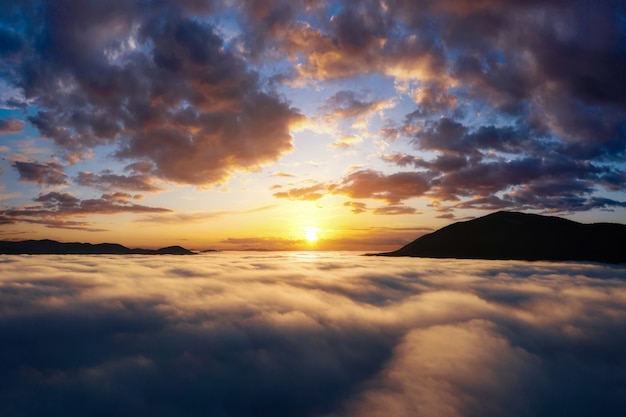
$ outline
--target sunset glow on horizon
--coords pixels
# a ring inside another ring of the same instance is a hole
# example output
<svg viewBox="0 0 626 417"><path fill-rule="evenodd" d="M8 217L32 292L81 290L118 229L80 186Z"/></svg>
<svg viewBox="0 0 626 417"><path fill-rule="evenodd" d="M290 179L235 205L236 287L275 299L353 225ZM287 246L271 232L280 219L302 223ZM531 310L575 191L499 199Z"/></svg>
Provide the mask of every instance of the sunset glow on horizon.
<svg viewBox="0 0 626 417"><path fill-rule="evenodd" d="M316 227L306 227L305 230L305 237L310 243L314 243L319 239L318 237L319 229Z"/></svg>
<svg viewBox="0 0 626 417"><path fill-rule="evenodd" d="M626 4L619 1L420 1L224 0L215 1L35 0L27 2L1 1L0 22L0 240L52 239L67 242L116 242L133 248L179 245L196 250L392 250L448 224L502 210L558 215L582 222L626 222Z"/></svg>

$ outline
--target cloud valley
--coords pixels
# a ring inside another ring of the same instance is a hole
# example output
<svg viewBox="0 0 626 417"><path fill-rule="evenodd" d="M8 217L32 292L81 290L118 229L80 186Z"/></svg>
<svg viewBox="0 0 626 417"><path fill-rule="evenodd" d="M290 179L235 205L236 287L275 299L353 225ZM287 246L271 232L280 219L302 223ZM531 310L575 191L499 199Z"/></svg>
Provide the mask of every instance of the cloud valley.
<svg viewBox="0 0 626 417"><path fill-rule="evenodd" d="M626 346L626 270L623 266L571 263L368 258L346 253L232 253L179 257L42 256L4 256L0 260L0 414L10 416L47 415L254 416L429 416L619 416L626 410L626 364L623 353Z"/></svg>

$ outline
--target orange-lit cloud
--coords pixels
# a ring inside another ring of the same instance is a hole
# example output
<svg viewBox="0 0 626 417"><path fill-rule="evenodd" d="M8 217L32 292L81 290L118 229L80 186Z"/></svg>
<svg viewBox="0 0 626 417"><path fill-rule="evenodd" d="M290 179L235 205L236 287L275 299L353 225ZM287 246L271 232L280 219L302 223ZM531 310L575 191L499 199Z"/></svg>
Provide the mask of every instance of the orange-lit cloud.
<svg viewBox="0 0 626 417"><path fill-rule="evenodd" d="M366 169L357 169L344 176L340 182L336 183L316 184L311 186L296 188L272 194L278 198L288 198L302 200L318 200L326 194L342 195L357 199L375 199L385 201L390 204L396 204L404 200L423 195L429 189L428 180L422 173L412 172L403 172L387 175L378 171Z"/></svg>
<svg viewBox="0 0 626 417"><path fill-rule="evenodd" d="M275 94L263 89L256 73L248 68L243 60L225 47L223 40L211 25L193 18L181 11L211 12L209 5L193 7L183 3L178 5L179 12L169 13L159 7L143 9L113 3L105 10L96 2L89 1L78 5L66 4L62 14L57 13L55 5L45 4L39 9L46 28L46 44L27 49L24 45L35 41L24 34L20 39L21 46L11 53L13 62L39 69L28 76L15 74L15 81L38 99L38 110L27 119L44 136L53 140L66 160L75 163L89 155L99 145L114 145L114 157L126 161L148 161L154 164L153 176L180 183L200 185L221 183L235 172L254 169L274 161L293 148L290 128L303 120L301 113ZM23 126L23 121L4 120L2 131ZM68 30L79 22L82 30ZM55 52L46 55L40 48ZM31 13L25 13L23 19L31 18ZM12 11L19 13L17 4Z"/></svg>
<svg viewBox="0 0 626 417"><path fill-rule="evenodd" d="M367 207L366 203L354 201L348 201L344 203L344 207L348 207L351 209L352 213L357 214L362 213L367 211Z"/></svg>
<svg viewBox="0 0 626 417"><path fill-rule="evenodd" d="M387 206L379 207L372 211L376 214L390 215L407 214L416 214L417 210L411 207L400 205L389 205Z"/></svg>
<svg viewBox="0 0 626 417"><path fill-rule="evenodd" d="M25 124L23 120L11 118L6 119L0 119L0 135L15 133L20 132L24 128Z"/></svg>
<svg viewBox="0 0 626 417"><path fill-rule="evenodd" d="M273 193L274 197L278 198L282 198L296 200L310 201L314 201L318 200L323 197L327 194L327 187L323 184L315 184L315 185L297 188L293 188L289 190L285 191L280 191Z"/></svg>

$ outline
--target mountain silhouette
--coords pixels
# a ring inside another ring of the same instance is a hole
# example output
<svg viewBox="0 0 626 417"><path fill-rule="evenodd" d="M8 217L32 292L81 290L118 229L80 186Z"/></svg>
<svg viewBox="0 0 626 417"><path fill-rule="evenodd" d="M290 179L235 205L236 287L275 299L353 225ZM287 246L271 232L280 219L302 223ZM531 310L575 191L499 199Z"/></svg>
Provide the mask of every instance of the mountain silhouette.
<svg viewBox="0 0 626 417"><path fill-rule="evenodd" d="M62 243L57 241L45 239L46 240L4 241L0 241L0 254L115 254L126 255L133 254L156 255L166 254L181 255L189 255L195 253L180 246L171 246L155 250L138 248L131 249L119 244L111 243L104 243L96 244L72 242L73 243Z"/></svg>
<svg viewBox="0 0 626 417"><path fill-rule="evenodd" d="M557 217L501 211L469 221L455 223L419 238L396 251L378 254L382 256L399 256L445 258L519 260L582 261L592 261L610 263L626 263L626 225L609 223L584 224Z"/></svg>

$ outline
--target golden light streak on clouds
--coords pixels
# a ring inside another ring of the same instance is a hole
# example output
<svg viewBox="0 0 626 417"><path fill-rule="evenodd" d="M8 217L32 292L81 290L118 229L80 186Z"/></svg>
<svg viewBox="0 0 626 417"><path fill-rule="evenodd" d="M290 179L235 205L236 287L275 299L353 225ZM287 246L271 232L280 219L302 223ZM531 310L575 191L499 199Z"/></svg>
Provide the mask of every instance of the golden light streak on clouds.
<svg viewBox="0 0 626 417"><path fill-rule="evenodd" d="M409 332L395 349L394 358L376 380L369 383L372 387L381 386L388 387L385 391L374 389L365 392L352 406L348 415L368 417L382 417L390 415L405 417L420 415L448 417L460 417L477 413L485 415L505 415L513 407L524 409L523 400L516 398L513 393L524 389L525 368L534 363L534 357L523 350L514 347L503 337L499 335L492 321L472 320L461 324L438 325ZM484 401L485 395L493 396L492 401ZM459 395L460 392L472 392L472 395Z"/></svg>
<svg viewBox="0 0 626 417"><path fill-rule="evenodd" d="M351 147L354 145L362 142L363 138L357 135L346 135L341 137L330 145L333 148L342 149L346 149Z"/></svg>

